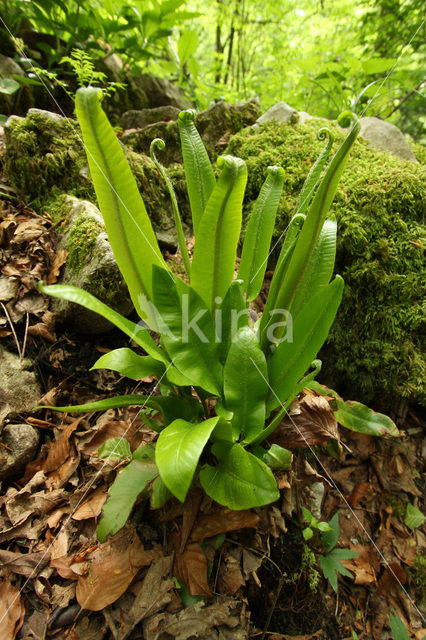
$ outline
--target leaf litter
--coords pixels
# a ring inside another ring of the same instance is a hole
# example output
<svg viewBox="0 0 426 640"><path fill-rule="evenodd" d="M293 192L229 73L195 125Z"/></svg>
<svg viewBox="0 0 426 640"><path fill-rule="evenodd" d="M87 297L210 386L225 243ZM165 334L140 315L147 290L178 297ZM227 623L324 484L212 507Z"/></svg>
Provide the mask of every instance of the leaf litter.
<svg viewBox="0 0 426 640"><path fill-rule="evenodd" d="M110 437L126 438L132 451L156 438L135 409L114 410L76 418L45 411L24 418L41 432L43 443L35 459L28 464L23 476L0 488L0 640L64 637L85 639L143 637L149 640L202 638L240 640L250 637L302 640L344 640L356 632L359 639L389 640L389 613L392 606L415 640L426 635L418 610L421 605L421 562L426 546L425 524L410 529L405 522L406 513L424 512L421 458L422 441L418 414L408 414L405 437L399 441L381 440L337 426L332 396L306 389L291 406L290 415L268 441L293 450L291 469L276 474L282 497L277 503L260 509L232 512L211 502L197 488L190 492L184 506L173 499L162 509L154 512L146 501L138 502L127 525L100 545L94 533L110 486L118 470L117 461L99 459L96 452ZM58 331L49 303L36 289L39 278L55 283L68 256L56 250L50 220L4 198L0 200L0 299L8 313L0 317L0 338L4 346L16 352L16 337L35 359L49 404L87 401L118 388L127 394L142 386L149 391L152 380L128 382L115 375L104 378L97 372L86 373L86 362L94 364L93 342ZM324 551L314 536L309 546L302 541L300 507L307 506L323 522L339 512L340 546L360 554L342 562L352 577L340 577L338 598L319 572L314 558ZM121 344L113 333L95 346L102 353ZM336 460L325 453L329 442L337 442L340 447Z"/></svg>

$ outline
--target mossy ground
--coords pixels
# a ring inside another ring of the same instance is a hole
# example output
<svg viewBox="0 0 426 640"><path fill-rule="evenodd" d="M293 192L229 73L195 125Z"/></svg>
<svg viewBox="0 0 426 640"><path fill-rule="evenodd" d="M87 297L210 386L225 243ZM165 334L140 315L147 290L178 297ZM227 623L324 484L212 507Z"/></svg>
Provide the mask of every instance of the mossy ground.
<svg viewBox="0 0 426 640"><path fill-rule="evenodd" d="M422 309L425 287L424 256L425 231L423 219L425 209L424 168L420 163L403 161L388 154L370 149L367 142L360 139L356 142L343 175L331 211L338 219L338 238L336 270L345 279L345 290L342 304L326 345L322 352L327 381L339 388L346 396L373 403L379 408L395 408L402 399L425 402L426 397L424 385L426 365L421 346L421 335L424 328L424 313ZM316 136L320 126L331 126L329 121L316 119L301 125L277 125L269 122L258 130L246 129L232 137L226 151L247 161L249 179L245 204L245 219L251 210L264 179L267 165L279 164L283 167L286 175L283 196L278 213L274 241L277 245L275 258L280 247L280 240L293 213L297 195L309 170L323 146ZM338 144L345 134L336 127L332 127Z"/></svg>
<svg viewBox="0 0 426 640"><path fill-rule="evenodd" d="M95 220L81 216L73 222L66 245L68 252L67 264L73 273L79 273L85 264L89 263L96 245L97 238L102 230Z"/></svg>

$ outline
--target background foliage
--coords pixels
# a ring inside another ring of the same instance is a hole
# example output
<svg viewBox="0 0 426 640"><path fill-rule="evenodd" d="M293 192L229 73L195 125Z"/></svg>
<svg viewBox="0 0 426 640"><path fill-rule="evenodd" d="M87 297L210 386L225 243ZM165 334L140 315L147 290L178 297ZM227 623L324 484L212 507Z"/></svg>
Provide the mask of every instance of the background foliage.
<svg viewBox="0 0 426 640"><path fill-rule="evenodd" d="M425 30L421 0L321 0L313 3L306 0L218 0L208 3L198 0L132 0L123 3L116 0L54 0L2 0L1 16L11 33L19 38L18 45L39 64L53 70L73 48L84 48L96 59L116 52L132 74L147 71L180 82L201 109L220 97L233 102L258 96L264 109L282 99L298 110L306 110L315 115L334 119L344 108L354 107L359 96L357 111L390 119L419 141L425 140L426 118L421 112L424 86L421 61L424 54Z"/></svg>

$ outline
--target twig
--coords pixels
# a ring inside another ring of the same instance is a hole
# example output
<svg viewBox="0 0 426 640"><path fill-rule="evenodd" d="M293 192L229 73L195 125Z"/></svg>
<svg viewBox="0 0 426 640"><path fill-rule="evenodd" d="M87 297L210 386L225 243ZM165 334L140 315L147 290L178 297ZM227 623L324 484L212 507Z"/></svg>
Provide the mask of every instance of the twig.
<svg viewBox="0 0 426 640"><path fill-rule="evenodd" d="M29 312L27 312L26 315L26 323L24 335L22 350L22 360L24 357L26 347L28 334L29 322Z"/></svg>
<svg viewBox="0 0 426 640"><path fill-rule="evenodd" d="M17 336L14 326L8 311L5 305L1 301L1 305L8 321L12 331L12 333L14 337L19 356L19 359L22 360L22 353Z"/></svg>
<svg viewBox="0 0 426 640"><path fill-rule="evenodd" d="M285 575L286 574L282 573L280 578L278 584L275 594L274 599L270 608L263 632L260 640L264 640L265 637L268 630L269 625L271 621L273 613L276 607L277 602L285 580Z"/></svg>
<svg viewBox="0 0 426 640"><path fill-rule="evenodd" d="M392 114L396 111L415 93L419 90L426 81L425 78L418 83L416 87L415 87L403 97L400 101L388 114L385 119L389 118Z"/></svg>

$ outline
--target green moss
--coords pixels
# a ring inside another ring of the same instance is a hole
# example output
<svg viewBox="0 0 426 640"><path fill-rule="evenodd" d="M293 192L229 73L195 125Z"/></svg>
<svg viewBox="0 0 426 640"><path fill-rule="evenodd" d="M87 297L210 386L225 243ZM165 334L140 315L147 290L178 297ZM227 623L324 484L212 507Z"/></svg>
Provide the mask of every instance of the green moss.
<svg viewBox="0 0 426 640"><path fill-rule="evenodd" d="M65 192L82 197L93 197L93 188L88 180L83 179L80 172L86 164L86 158L83 149L77 123L71 119L36 111L30 113L24 118L14 118L5 130L7 146L4 161L5 174L23 199L32 201L35 207L42 207L45 200L52 197L52 188L56 193Z"/></svg>
<svg viewBox="0 0 426 640"><path fill-rule="evenodd" d="M411 567L410 571L415 588L417 596L417 603L419 607L424 611L426 610L426 554L423 552L416 555L413 566Z"/></svg>
<svg viewBox="0 0 426 640"><path fill-rule="evenodd" d="M95 220L81 216L74 221L70 230L66 246L68 253L67 264L73 273L78 274L86 263L91 259L96 243L97 238L102 230Z"/></svg>
<svg viewBox="0 0 426 640"><path fill-rule="evenodd" d="M347 397L369 402L382 409L396 408L401 400L426 402L425 383L426 365L421 346L421 334L424 327L423 301L425 288L425 276L423 250L425 239L423 218L426 207L424 186L425 170L419 163L404 161L389 154L370 149L366 141L359 139L354 147L340 183L332 209L338 220L338 238L336 270L345 279L345 290L342 304L326 345L320 354L324 361L325 380L342 391ZM232 137L225 152L242 157L247 162L249 179L245 209L246 219L263 182L267 165L278 164L286 170L283 197L279 208L274 242L280 247L280 239L294 210L296 199L305 178L323 145L316 137L319 128L330 123L316 118L303 125L277 125L270 122L257 130L247 129ZM345 134L333 126L337 145Z"/></svg>

